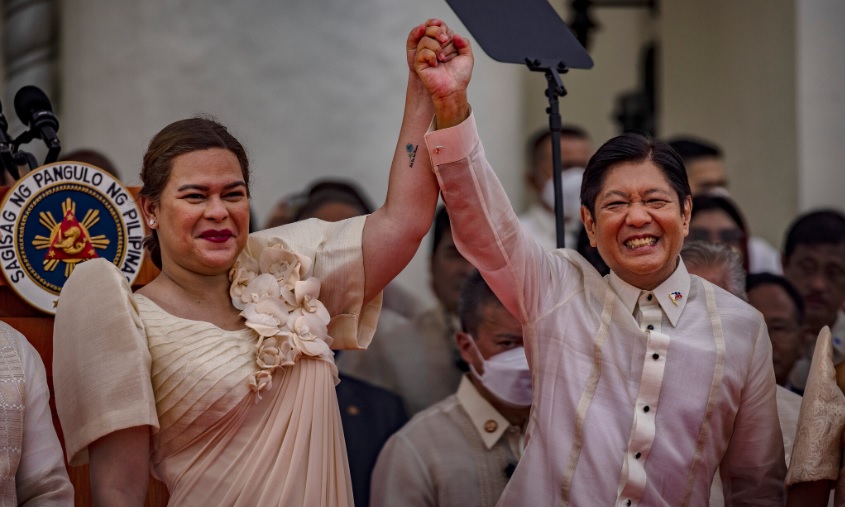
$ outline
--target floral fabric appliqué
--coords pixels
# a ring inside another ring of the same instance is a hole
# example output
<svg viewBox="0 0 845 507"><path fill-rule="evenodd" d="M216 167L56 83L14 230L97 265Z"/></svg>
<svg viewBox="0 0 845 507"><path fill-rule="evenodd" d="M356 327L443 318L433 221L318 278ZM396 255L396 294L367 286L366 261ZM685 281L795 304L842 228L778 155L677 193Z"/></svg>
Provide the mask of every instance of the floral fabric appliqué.
<svg viewBox="0 0 845 507"><path fill-rule="evenodd" d="M249 383L252 390L258 394L256 402L260 400L262 391L272 389L272 376L276 369L292 365L303 355L333 363L333 352L329 349L332 339L328 334L329 312L319 300L321 281L314 277L308 277L312 267L312 259L287 250L279 244L263 249L257 262L253 259L239 259L230 271L230 295L234 306L241 311L240 315L245 319L245 325L257 332L256 356L257 372L250 376Z"/></svg>

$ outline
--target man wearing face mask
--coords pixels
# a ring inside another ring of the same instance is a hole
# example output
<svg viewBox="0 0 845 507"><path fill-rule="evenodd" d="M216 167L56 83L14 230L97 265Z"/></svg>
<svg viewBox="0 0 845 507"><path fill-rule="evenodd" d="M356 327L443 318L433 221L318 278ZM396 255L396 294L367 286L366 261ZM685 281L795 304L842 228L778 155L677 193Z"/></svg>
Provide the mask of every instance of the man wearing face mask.
<svg viewBox="0 0 845 507"><path fill-rule="evenodd" d="M467 278L461 294L460 315L463 330L456 337L461 356L469 368L456 393L415 416L409 423L390 438L380 454L373 473L371 488L371 507L405 506L478 507L495 505L522 454L524 430L529 415L532 393L530 375L524 349L521 325L502 305L478 273L474 272Z"/></svg>
<svg viewBox="0 0 845 507"><path fill-rule="evenodd" d="M532 137L528 145L528 153L530 164L526 177L529 188L537 195L537 202L530 207L519 217L520 222L546 250L557 249L554 207L555 208L551 135L548 129L543 129ZM583 172L594 150L586 132L578 127L571 125L562 127L560 145L561 149L562 185L565 239L567 247L574 248L582 225L580 219L580 189Z"/></svg>

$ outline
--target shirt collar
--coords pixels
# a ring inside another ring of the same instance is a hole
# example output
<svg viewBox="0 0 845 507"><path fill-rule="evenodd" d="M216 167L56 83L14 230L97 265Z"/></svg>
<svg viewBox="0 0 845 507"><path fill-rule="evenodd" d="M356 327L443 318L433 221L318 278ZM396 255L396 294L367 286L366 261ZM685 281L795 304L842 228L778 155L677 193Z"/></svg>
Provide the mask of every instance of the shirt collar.
<svg viewBox="0 0 845 507"><path fill-rule="evenodd" d="M506 432L510 424L487 400L483 398L467 375L463 375L456 397L468 414L472 423L488 450L492 448Z"/></svg>
<svg viewBox="0 0 845 507"><path fill-rule="evenodd" d="M673 327L677 325L678 320L689 297L689 291L691 282L689 274L680 256L678 265L673 274L652 291L663 311L666 315ZM642 290L622 280L615 272L611 271L608 277L608 283L631 315L633 313Z"/></svg>

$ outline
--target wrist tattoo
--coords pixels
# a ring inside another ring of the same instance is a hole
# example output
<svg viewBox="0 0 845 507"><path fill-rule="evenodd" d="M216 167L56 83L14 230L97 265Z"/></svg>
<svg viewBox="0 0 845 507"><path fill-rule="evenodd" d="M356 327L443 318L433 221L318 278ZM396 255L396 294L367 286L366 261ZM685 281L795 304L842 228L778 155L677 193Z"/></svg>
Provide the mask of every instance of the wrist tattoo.
<svg viewBox="0 0 845 507"><path fill-rule="evenodd" d="M415 161L418 145L409 144L406 145L406 151L409 158L409 167L413 167Z"/></svg>

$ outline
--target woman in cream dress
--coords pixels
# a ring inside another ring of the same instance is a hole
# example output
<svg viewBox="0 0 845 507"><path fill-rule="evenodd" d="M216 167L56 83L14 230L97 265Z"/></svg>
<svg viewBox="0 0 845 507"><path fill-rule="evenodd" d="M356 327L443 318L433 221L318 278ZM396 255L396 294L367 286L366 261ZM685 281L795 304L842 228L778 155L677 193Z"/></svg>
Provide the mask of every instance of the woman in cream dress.
<svg viewBox="0 0 845 507"><path fill-rule="evenodd" d="M834 505L838 507L845 506L845 463L843 459L843 439L845 435L845 369L845 362L834 367L832 337L829 327L824 327L818 337L802 402L798 428L786 479L788 489L787 506L808 507Z"/></svg>
<svg viewBox="0 0 845 507"><path fill-rule="evenodd" d="M71 465L89 463L95 505L143 505L149 470L169 487L171 505L232 506L280 505L309 506L352 505L352 494L335 390L337 375L330 348L366 348L373 332L381 302L380 290L409 262L430 225L439 191L426 157L417 158L411 170L405 145L420 145L434 110L414 71L410 72L405 115L391 169L386 204L370 215L336 223L311 220L249 235L249 169L243 146L218 123L201 117L172 123L152 138L142 168L141 208L152 233L148 247L162 274L133 295L121 272L109 262L93 260L78 266L61 293L55 324L54 365L57 404ZM423 33L446 33L446 27L432 24L416 26L407 39L409 62Z"/></svg>

